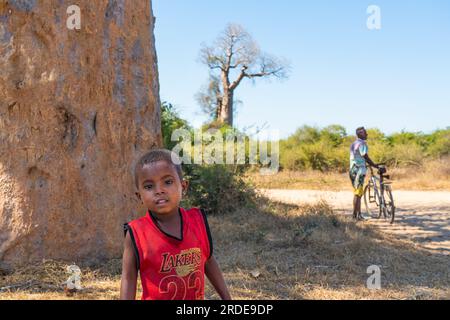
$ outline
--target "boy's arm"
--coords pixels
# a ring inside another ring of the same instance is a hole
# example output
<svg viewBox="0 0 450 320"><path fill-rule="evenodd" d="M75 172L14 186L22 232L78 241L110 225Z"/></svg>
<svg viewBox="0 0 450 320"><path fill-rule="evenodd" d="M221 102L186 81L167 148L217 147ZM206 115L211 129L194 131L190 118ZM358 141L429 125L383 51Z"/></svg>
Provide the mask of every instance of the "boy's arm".
<svg viewBox="0 0 450 320"><path fill-rule="evenodd" d="M135 254L134 254L132 241L129 232L126 235L124 248L122 268L122 273L120 293L120 300L135 300L136 298L137 279L138 271L137 271Z"/></svg>
<svg viewBox="0 0 450 320"><path fill-rule="evenodd" d="M230 300L232 299L224 279L223 275L215 258L211 257L206 263L205 268L205 273L210 282L223 300Z"/></svg>
<svg viewBox="0 0 450 320"><path fill-rule="evenodd" d="M378 169L380 167L372 161L368 154L365 154L364 157L367 162L369 165Z"/></svg>

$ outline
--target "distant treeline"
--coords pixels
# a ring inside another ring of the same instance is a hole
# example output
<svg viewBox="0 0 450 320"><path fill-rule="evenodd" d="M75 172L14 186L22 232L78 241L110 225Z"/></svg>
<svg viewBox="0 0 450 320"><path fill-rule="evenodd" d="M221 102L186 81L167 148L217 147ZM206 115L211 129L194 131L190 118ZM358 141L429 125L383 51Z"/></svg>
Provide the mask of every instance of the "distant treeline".
<svg viewBox="0 0 450 320"><path fill-rule="evenodd" d="M333 125L324 128L305 126L300 128L288 138L280 141L280 165L283 170L318 170L324 172L332 171L343 172L348 171L349 163L349 150L356 137L348 134L343 126ZM369 156L377 163L385 162L390 166L400 167L407 166L421 166L426 159L435 159L450 155L450 126L446 129L437 130L429 134L417 132L403 132L386 135L376 128L368 129ZM170 103L162 103L162 128L165 148L173 149L176 142L171 141L171 135L174 130L180 128L193 129L186 120L180 118L175 108ZM214 125L205 125L203 129L209 128ZM246 170L250 165L240 169ZM228 128L222 128L224 133ZM248 157L248 149L245 156Z"/></svg>
<svg viewBox="0 0 450 320"><path fill-rule="evenodd" d="M324 171L347 171L349 164L349 149L356 136L348 135L344 127L337 124L323 128L305 126L301 127L290 137L280 142L280 161L282 168L290 170L303 170L308 169ZM369 156L376 162L384 162L391 166L397 167L415 165L420 166L426 159L442 157L450 155L450 127L443 130L437 130L430 134L418 132L403 132L386 135L376 128L368 129Z"/></svg>

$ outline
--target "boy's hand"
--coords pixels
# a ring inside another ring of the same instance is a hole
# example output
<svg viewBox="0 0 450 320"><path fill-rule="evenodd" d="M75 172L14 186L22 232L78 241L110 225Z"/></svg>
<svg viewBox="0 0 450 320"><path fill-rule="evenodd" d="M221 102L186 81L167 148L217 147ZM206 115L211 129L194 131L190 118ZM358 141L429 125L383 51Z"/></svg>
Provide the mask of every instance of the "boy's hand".
<svg viewBox="0 0 450 320"><path fill-rule="evenodd" d="M216 260L213 256L206 262L205 269L205 273L210 282L216 290L220 296L222 300L232 300L231 296L229 292L222 273Z"/></svg>

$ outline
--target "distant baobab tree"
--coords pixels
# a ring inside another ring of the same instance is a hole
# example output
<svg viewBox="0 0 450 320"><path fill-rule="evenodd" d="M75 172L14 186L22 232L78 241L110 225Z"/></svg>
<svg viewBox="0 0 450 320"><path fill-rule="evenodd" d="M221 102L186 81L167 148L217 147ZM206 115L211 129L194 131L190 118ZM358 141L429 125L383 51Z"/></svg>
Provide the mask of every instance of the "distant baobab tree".
<svg viewBox="0 0 450 320"><path fill-rule="evenodd" d="M212 118L222 124L233 126L233 120L235 101L234 97L235 91L245 78L254 80L257 78L268 78L287 79L290 67L289 63L284 60L261 51L259 46L248 32L241 26L237 24L229 24L216 40L213 45L203 45L200 54L200 61L210 69L210 76L208 85L197 94L197 99L205 112L209 114Z"/></svg>

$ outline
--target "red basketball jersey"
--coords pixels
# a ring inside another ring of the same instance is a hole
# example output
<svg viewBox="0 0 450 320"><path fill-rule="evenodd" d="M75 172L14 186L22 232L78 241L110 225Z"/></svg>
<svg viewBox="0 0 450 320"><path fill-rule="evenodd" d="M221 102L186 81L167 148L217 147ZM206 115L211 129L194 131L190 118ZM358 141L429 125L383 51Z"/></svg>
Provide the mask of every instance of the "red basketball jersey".
<svg viewBox="0 0 450 320"><path fill-rule="evenodd" d="M205 212L196 208L188 210L180 208L179 212L181 220L182 238L178 239L166 233L161 229L153 216L148 212L145 217L133 221L125 225L126 229L130 234L135 250L136 259L140 273L143 290L142 300L204 300L205 272L205 262L212 256L212 241Z"/></svg>

